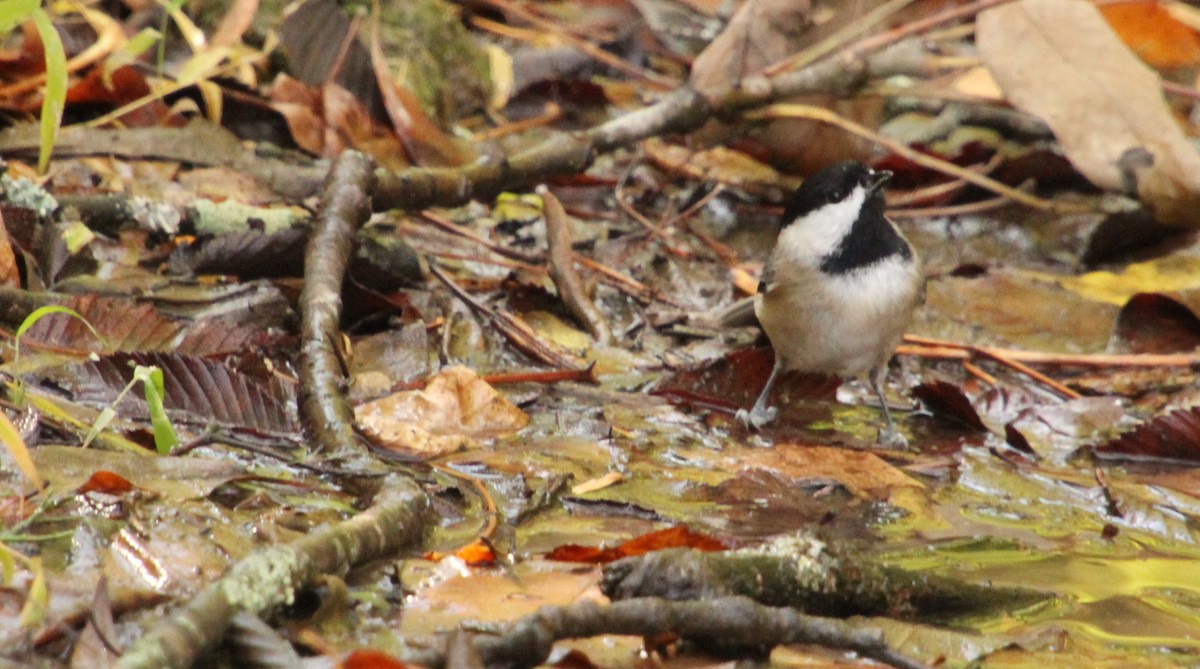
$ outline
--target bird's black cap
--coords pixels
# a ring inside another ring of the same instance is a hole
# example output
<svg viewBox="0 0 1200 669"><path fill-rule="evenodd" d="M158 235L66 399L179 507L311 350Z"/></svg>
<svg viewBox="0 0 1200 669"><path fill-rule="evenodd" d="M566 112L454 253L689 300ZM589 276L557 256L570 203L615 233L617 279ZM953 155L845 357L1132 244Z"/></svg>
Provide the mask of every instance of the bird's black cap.
<svg viewBox="0 0 1200 669"><path fill-rule="evenodd" d="M782 221L784 227L825 206L845 200L858 185L866 189L866 196L849 231L834 250L821 261L820 269L830 274L843 274L872 265L895 255L907 260L912 258L913 251L908 243L885 216L885 203L881 188L891 176L890 172L871 169L856 161L846 161L829 166L806 180L795 192L788 202Z"/></svg>
<svg viewBox="0 0 1200 669"><path fill-rule="evenodd" d="M871 193L877 193L892 175L891 172L871 169L857 161L843 161L827 167L805 180L789 199L782 219L785 225L826 205L840 201L849 196L855 186L862 185Z"/></svg>

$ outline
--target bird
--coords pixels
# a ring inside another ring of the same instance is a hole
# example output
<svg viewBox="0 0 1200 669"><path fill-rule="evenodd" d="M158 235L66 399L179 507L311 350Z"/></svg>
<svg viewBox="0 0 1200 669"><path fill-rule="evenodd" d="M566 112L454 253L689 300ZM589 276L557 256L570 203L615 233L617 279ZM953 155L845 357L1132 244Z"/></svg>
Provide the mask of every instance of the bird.
<svg viewBox="0 0 1200 669"><path fill-rule="evenodd" d="M896 431L883 391L888 363L916 308L924 301L925 281L920 255L895 224L886 217L883 188L893 173L874 169L854 160L829 165L804 181L789 198L781 221L782 225L753 299L753 311L775 350L774 369L750 411L738 410L736 417L747 429L757 431L777 418L777 409L767 406L770 393L779 376L791 370L849 378L865 375L881 405L886 425L880 432L879 442L889 446L906 446L906 439ZM725 320L737 319L737 309L731 309Z"/></svg>

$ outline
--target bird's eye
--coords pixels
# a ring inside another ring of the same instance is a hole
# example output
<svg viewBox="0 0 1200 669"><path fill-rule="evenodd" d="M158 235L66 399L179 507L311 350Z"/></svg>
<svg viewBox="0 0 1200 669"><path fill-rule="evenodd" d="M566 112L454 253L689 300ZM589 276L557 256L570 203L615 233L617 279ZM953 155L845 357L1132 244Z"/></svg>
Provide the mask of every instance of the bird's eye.
<svg viewBox="0 0 1200 669"><path fill-rule="evenodd" d="M846 196L846 190L841 187L836 187L829 191L828 196L828 202L832 204L843 200Z"/></svg>

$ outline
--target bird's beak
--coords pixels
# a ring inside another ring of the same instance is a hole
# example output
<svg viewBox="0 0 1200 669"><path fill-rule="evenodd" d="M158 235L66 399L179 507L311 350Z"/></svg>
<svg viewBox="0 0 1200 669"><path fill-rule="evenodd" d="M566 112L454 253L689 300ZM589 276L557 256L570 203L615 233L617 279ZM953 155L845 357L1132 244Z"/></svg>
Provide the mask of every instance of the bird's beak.
<svg viewBox="0 0 1200 669"><path fill-rule="evenodd" d="M880 189L890 180L893 175L892 171L882 170L873 170L868 174L866 186L869 191L874 192Z"/></svg>

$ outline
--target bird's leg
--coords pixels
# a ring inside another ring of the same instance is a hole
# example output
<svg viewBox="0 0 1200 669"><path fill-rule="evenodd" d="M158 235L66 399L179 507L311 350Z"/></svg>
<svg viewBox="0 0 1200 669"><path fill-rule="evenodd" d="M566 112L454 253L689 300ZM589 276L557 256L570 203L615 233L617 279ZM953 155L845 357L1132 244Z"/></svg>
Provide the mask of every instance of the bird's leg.
<svg viewBox="0 0 1200 669"><path fill-rule="evenodd" d="M746 428L757 431L777 417L777 409L767 407L767 403L770 392L775 382L786 366L784 361L777 353L775 363L771 373L764 387L757 398L755 403L749 412L743 409L737 411L736 417Z"/></svg>
<svg viewBox="0 0 1200 669"><path fill-rule="evenodd" d="M894 423L891 417L887 400L884 391L884 382L887 371L887 366L886 362L869 373L869 380L872 388L877 396L884 415L886 426L879 433L878 440L881 445L898 448L905 448L908 444L907 439L896 431Z"/></svg>

